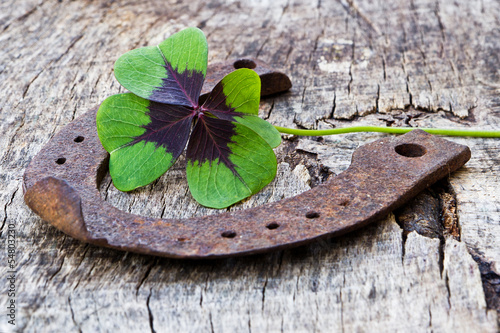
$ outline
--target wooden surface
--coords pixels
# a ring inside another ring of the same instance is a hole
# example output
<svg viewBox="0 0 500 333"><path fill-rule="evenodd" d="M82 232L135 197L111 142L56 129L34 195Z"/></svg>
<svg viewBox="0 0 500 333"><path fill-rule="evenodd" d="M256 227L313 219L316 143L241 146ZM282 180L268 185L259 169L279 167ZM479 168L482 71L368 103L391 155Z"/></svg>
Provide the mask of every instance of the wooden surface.
<svg viewBox="0 0 500 333"><path fill-rule="evenodd" d="M233 259L209 261L170 260L92 247L71 239L39 219L23 203L22 175L29 162L57 131L110 95L122 91L112 74L113 63L121 54L133 48L155 44L187 25L204 29L209 43L209 62L248 56L256 57L289 74L294 86L289 93L262 101L260 114L274 124L289 127L326 128L360 124L424 127L431 126L500 129L500 3L494 0L458 1L319 0L201 1L0 1L0 113L1 237L0 270L2 274L0 331L47 332L479 332L497 332L500 289L500 216L499 141L494 139L450 139L471 146L473 159L446 181L421 195L416 201L379 222L346 236L287 251ZM361 144L380 138L381 134L354 134L321 138L288 138L276 151L280 165L277 178L267 189L232 209L257 205L299 193L348 168L351 153ZM187 191L183 159L154 185L128 194L118 192L106 177L101 187L102 196L114 205L128 211L151 216L184 217L218 212L197 206ZM8 233L13 228L17 237L15 296L16 307L15 326L9 324L6 307L11 298L7 292Z"/></svg>

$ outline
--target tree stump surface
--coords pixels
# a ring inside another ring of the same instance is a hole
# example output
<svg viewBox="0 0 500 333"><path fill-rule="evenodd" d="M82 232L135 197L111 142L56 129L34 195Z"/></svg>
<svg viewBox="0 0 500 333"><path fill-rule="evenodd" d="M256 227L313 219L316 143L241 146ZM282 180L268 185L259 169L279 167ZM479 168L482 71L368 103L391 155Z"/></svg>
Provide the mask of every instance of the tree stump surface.
<svg viewBox="0 0 500 333"><path fill-rule="evenodd" d="M23 202L22 176L27 165L56 132L112 94L124 91L113 77L113 63L124 51L157 43L186 26L198 26L207 34L210 63L250 56L266 62L289 75L294 86L288 93L261 100L260 116L279 126L317 129L358 125L500 129L500 2L492 0L414 1L348 0L311 2L306 0L240 1L80 1L4 0L0 2L0 101L1 201L0 218L2 250L0 254L2 277L0 332L483 332L498 332L500 303L500 162L499 139L449 138L472 148L472 158L465 166L381 221L347 235L294 249L238 258L211 260L176 260L117 251L84 244L63 234L33 213ZM347 169L354 149L385 135L368 133L315 138L287 136L276 151L280 169L275 180L260 193L230 209L241 209L296 195ZM126 194L116 190L107 175L99 188L103 198L124 211L156 217L185 217L219 213L194 203L187 189L184 157L153 185ZM10 230L15 231L16 251L14 268L8 266ZM9 324L8 309L11 300L15 300L15 325ZM14 296L9 296L10 283L5 276L15 270Z"/></svg>

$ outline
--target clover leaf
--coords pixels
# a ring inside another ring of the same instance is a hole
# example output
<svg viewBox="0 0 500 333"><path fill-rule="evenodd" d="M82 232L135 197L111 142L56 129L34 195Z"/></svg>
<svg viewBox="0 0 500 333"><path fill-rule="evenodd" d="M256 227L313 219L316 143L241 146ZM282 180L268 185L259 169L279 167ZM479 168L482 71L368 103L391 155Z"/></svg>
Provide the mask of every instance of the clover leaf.
<svg viewBox="0 0 500 333"><path fill-rule="evenodd" d="M157 46L144 47L127 52L116 61L114 69L117 80L131 92L108 97L101 105L97 114L97 129L99 138L103 146L110 154L109 170L114 184L119 190L129 191L148 184L160 177L170 168L186 147L187 169L187 179L192 196L202 205L214 208L225 208L257 192L274 179L277 169L277 162L273 149L281 143L280 133L270 124L258 116L260 97L260 78L253 70L239 69L224 77L215 87L203 104L199 106L199 97L207 71L207 41L202 31L196 28L188 28L171 36Z"/></svg>

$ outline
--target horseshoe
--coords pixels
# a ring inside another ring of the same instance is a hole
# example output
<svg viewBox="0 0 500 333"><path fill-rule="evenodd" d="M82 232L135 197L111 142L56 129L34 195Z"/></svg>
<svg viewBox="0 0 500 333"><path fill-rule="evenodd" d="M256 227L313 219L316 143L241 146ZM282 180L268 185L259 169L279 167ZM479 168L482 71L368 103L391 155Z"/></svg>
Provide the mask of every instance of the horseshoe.
<svg viewBox="0 0 500 333"><path fill-rule="evenodd" d="M295 197L245 210L187 219L161 219L135 215L120 210L103 201L98 191L99 185L108 169L109 154L103 149L97 135L95 120L97 108L89 111L62 129L33 159L25 172L23 182L26 204L43 219L65 233L84 242L132 252L176 258L216 258L251 254L293 247L311 242L317 239L338 236L380 219L438 180L449 175L467 162L471 154L469 148L429 134L421 130L415 130L401 136L385 138L362 146L354 152L350 167L344 172L322 184ZM271 78L264 85L263 93L277 93L287 86L273 83L290 81L285 74L274 72L255 60L243 59L251 62L230 63L225 70L232 71L237 65L263 67Z"/></svg>

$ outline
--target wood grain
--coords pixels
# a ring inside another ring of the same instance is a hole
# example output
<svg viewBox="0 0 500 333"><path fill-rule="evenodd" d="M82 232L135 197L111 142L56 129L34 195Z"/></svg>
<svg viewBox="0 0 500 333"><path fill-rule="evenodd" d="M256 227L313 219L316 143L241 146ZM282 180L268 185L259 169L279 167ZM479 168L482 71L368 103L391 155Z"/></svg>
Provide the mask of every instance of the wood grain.
<svg viewBox="0 0 500 333"><path fill-rule="evenodd" d="M0 295L0 331L45 332L252 332L497 332L500 303L498 284L500 276L500 159L498 139L451 139L471 147L473 159L460 171L450 175L448 193L456 200L460 237L440 235L434 238L406 231L398 213L352 234L292 250L227 260L199 261L169 260L94 247L75 241L43 222L26 207L23 201L22 176L27 164L58 130L114 93L123 91L113 76L113 63L121 54L133 48L155 44L186 26L198 26L205 31L209 44L209 63L251 55L289 74L294 86L290 92L261 101L261 116L282 127L327 128L359 124L428 127L500 128L500 2L492 0L414 1L348 0L311 2L303 0L218 1L85 1L1 0L0 5L0 117L1 234L0 271L7 274L7 232L12 224L17 236L16 326L9 325L4 308L9 300L5 284ZM297 194L346 169L353 151L362 144L380 138L382 134L348 134L334 137L296 138L288 136L276 152L280 163L278 178L259 194L230 209L246 208ZM184 217L218 213L195 204L187 191L183 159L156 183L128 194L117 191L106 176L100 189L103 198L122 210L151 216ZM431 189L427 194L439 201L438 189Z"/></svg>

